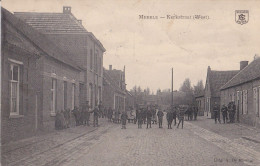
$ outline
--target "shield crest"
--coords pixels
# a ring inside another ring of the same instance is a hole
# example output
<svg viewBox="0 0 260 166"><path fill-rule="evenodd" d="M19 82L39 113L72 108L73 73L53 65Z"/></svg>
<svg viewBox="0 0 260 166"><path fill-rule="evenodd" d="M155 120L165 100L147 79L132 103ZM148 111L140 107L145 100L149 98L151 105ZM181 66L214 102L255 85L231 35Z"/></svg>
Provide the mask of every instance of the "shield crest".
<svg viewBox="0 0 260 166"><path fill-rule="evenodd" d="M235 19L236 23L243 25L244 24L248 23L249 19L249 11L247 10L236 10L235 13Z"/></svg>

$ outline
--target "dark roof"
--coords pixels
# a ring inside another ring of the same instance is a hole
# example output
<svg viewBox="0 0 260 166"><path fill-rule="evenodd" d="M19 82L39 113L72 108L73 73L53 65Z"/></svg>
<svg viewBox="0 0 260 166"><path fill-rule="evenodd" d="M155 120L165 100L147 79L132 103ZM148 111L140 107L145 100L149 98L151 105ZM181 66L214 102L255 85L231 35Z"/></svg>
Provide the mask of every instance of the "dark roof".
<svg viewBox="0 0 260 166"><path fill-rule="evenodd" d="M7 10L3 8L1 8L2 10L2 19L6 20L8 22L20 32L24 35L37 47L46 54L51 57L57 60L74 68L78 70L80 70L77 64L72 60L71 60L69 56L61 50L43 34L38 31L32 27L27 24L23 21L16 17L11 13Z"/></svg>
<svg viewBox="0 0 260 166"><path fill-rule="evenodd" d="M90 36L93 40L97 42L97 43L104 52L106 51L101 42L96 38L92 32L88 32L84 27L76 18L72 13L47 13L27 12L14 12L14 15L19 18L25 21L25 22L41 32L47 34L68 34L66 33L75 34L84 34Z"/></svg>
<svg viewBox="0 0 260 166"><path fill-rule="evenodd" d="M211 92L211 96L214 97L220 97L220 88L231 79L239 72L239 70L227 71L221 71L209 70L208 73L210 88Z"/></svg>
<svg viewBox="0 0 260 166"><path fill-rule="evenodd" d="M113 76L110 75L110 73L108 73L108 71L104 69L103 72L104 81L108 83L112 88L114 90L118 93L120 93L124 95L126 94L119 86L114 79Z"/></svg>
<svg viewBox="0 0 260 166"><path fill-rule="evenodd" d="M195 93L195 98L205 97L204 96L205 91L204 90L200 92L196 94Z"/></svg>
<svg viewBox="0 0 260 166"><path fill-rule="evenodd" d="M76 33L87 32L86 30L80 22L70 13L46 13L26 12L14 12L14 15L22 19L27 23L33 27L39 30L44 33L61 32L67 32Z"/></svg>
<svg viewBox="0 0 260 166"><path fill-rule="evenodd" d="M236 75L231 79L223 86L221 87L221 91L222 90L239 85L244 83L249 82L253 80L258 79L260 78L260 58L258 58L253 61L247 66L243 69Z"/></svg>

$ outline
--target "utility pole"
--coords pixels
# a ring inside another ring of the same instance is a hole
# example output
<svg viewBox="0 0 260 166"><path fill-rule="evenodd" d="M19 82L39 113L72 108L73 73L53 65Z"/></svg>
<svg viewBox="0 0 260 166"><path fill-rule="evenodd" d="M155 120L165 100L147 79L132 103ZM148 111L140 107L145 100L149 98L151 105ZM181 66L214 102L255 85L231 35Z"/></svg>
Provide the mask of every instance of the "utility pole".
<svg viewBox="0 0 260 166"><path fill-rule="evenodd" d="M170 99L172 99L171 102L171 106L173 110L173 67L172 69L172 88L171 86L172 91L171 94L172 98Z"/></svg>

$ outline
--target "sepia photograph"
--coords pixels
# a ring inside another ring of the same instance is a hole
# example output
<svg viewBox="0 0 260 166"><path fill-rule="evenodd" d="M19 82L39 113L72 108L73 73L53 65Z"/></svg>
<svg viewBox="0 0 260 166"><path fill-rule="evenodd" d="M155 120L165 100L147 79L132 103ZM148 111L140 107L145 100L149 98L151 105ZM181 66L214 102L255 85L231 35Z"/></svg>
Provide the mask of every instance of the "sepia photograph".
<svg viewBox="0 0 260 166"><path fill-rule="evenodd" d="M1 53L0 64L1 68L0 81L1 90L0 137L1 146L0 165L5 166L260 166L260 0L252 0L113 0L1 0L0 4L1 8Z"/></svg>

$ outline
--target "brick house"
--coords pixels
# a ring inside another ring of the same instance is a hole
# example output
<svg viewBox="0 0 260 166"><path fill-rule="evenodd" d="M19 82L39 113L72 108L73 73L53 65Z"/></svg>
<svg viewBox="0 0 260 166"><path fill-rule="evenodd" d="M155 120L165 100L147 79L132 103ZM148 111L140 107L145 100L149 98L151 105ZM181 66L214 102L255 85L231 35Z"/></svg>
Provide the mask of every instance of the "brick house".
<svg viewBox="0 0 260 166"><path fill-rule="evenodd" d="M107 108L111 107L111 108L116 110L118 109L121 111L125 111L126 107L126 93L125 74L125 69L124 71L112 69L112 65L110 65L109 68L109 70L104 69L104 73L103 88L104 86L103 93L103 106Z"/></svg>
<svg viewBox="0 0 260 166"><path fill-rule="evenodd" d="M223 104L227 105L230 101L234 101L235 103L237 108L235 117L237 122L241 122L247 124L257 127L260 127L260 116L259 118L260 110L260 58L255 58L254 62L253 60L248 66L248 61L244 61L240 62L241 69L239 73L234 76L231 80L221 87L221 102L222 106Z"/></svg>
<svg viewBox="0 0 260 166"><path fill-rule="evenodd" d="M102 99L103 83L103 54L105 51L105 49L99 40L95 37L93 33L87 31L82 24L82 20L77 20L75 16L71 12L71 7L65 6L64 5L62 13L46 13L24 12L15 12L16 16L24 20L24 21L44 34L60 48L64 52L70 55L73 60L79 65L84 72L80 75L81 80L79 86L80 92L79 96L80 102L79 100L80 105L88 100L93 108L96 104L97 106Z"/></svg>
<svg viewBox="0 0 260 166"><path fill-rule="evenodd" d="M2 93L2 111L2 124L3 142L8 141L21 139L32 135L39 129L54 129L54 118L56 111L68 108L72 108L78 104L78 88L81 69L71 60L67 54L63 52L52 42L45 36L6 10L2 8L2 44L3 48L2 53L2 79L2 90L6 91L8 89L7 93Z"/></svg>
<svg viewBox="0 0 260 166"><path fill-rule="evenodd" d="M239 72L239 70L229 71L221 71L211 70L210 65L207 70L207 76L206 81L204 99L205 97L205 111L204 115L206 115L212 118L213 118L213 114L211 114L213 106L215 102L220 103L220 88L226 83L234 76Z"/></svg>
<svg viewBox="0 0 260 166"><path fill-rule="evenodd" d="M33 43L31 39L30 28L15 18L10 12L3 8L1 9L2 16L1 24L2 28L1 35L2 39L1 62L2 60L1 69L1 88L1 138L2 144L24 138L33 134L37 130L40 125L38 114L41 114L41 109L42 105L39 101L41 95L39 83L40 81L38 78L40 74L36 64L41 56L41 51Z"/></svg>
<svg viewBox="0 0 260 166"><path fill-rule="evenodd" d="M61 110L74 108L74 106L79 106L79 84L81 77L82 69L72 60L68 54L64 52L58 47L48 38L46 36L27 24L23 21L14 16L10 13L6 12L8 17L12 18L12 22L14 23L13 27L20 30L16 31L23 33L24 37L31 42L31 46L25 45L20 47L23 49L27 47L32 47L36 48L41 56L37 59L35 69L26 68L26 70L22 70L29 73L37 70L37 77L32 77L37 79L37 92L39 93L37 96L37 105L39 109L34 110L35 117L37 115L35 128L38 129L54 130L54 125L56 112ZM34 103L28 102L28 107L32 107ZM31 118L31 122L28 121L28 123L34 123ZM24 42L21 40L22 44ZM30 78L28 74L28 78L26 79ZM11 32L11 34L15 32Z"/></svg>

